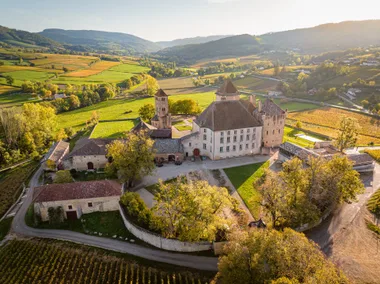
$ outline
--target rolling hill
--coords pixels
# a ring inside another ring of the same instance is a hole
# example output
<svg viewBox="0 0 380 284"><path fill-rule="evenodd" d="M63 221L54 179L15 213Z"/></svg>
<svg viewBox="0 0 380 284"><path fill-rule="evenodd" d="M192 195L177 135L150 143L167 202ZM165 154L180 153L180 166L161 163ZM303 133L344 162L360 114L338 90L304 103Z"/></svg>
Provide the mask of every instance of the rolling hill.
<svg viewBox="0 0 380 284"><path fill-rule="evenodd" d="M41 35L20 30L12 29L2 26L0 26L0 42L3 42L13 46L28 47L38 47L38 46L42 47L51 48L62 48L61 44L51 39L45 37Z"/></svg>
<svg viewBox="0 0 380 284"><path fill-rule="evenodd" d="M165 57L175 57L179 58L183 60L192 61L207 58L212 58L228 56L241 56L253 54L258 52L262 50L262 46L259 38L246 34L243 35L233 36L201 44L194 44L181 46L177 46L160 50L155 54Z"/></svg>
<svg viewBox="0 0 380 284"><path fill-rule="evenodd" d="M206 43L212 41L218 40L224 38L232 36L230 35L215 35L211 36L201 37L201 36L189 38L177 39L170 41L164 41L156 42L160 47L165 48L183 45L193 44L197 44Z"/></svg>
<svg viewBox="0 0 380 284"><path fill-rule="evenodd" d="M90 30L74 30L52 29L46 29L38 34L63 44L70 49L79 50L108 52L117 51L127 51L131 53L141 53L158 51L160 48L157 44L130 34L114 32L109 32Z"/></svg>

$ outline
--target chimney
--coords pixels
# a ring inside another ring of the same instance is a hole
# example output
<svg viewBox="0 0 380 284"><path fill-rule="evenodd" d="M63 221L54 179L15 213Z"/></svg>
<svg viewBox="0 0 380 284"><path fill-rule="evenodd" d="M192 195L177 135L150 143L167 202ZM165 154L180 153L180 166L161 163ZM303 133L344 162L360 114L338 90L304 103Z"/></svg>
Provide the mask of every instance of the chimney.
<svg viewBox="0 0 380 284"><path fill-rule="evenodd" d="M262 110L262 104L261 100L259 100L258 105L258 111L261 112Z"/></svg>
<svg viewBox="0 0 380 284"><path fill-rule="evenodd" d="M250 103L252 103L256 108L256 96L255 95L251 95L249 98Z"/></svg>

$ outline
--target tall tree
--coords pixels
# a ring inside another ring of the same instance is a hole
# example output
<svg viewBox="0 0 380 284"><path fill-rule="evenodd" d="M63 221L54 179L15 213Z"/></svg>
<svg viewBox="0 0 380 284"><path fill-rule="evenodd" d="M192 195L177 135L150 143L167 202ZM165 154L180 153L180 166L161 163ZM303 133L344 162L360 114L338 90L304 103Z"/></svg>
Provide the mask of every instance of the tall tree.
<svg viewBox="0 0 380 284"><path fill-rule="evenodd" d="M338 148L341 153L344 149L355 146L358 138L358 132L360 127L356 119L348 117L343 117L340 122L339 125L339 131L338 136L335 142L336 147Z"/></svg>
<svg viewBox="0 0 380 284"><path fill-rule="evenodd" d="M252 230L248 232L238 232L231 236L231 240L225 245L224 250L225 254L219 258L218 266L219 270L217 277L221 283L233 283L237 284L254 283L313 283L317 284L332 283L350 283L345 276L332 262L327 259L319 249L316 244L306 238L302 233L298 233L290 229L286 229L282 232L271 230Z"/></svg>
<svg viewBox="0 0 380 284"><path fill-rule="evenodd" d="M153 77L151 76L147 76L146 83L146 93L151 96L152 96L158 91L159 87L158 81Z"/></svg>
<svg viewBox="0 0 380 284"><path fill-rule="evenodd" d="M133 185L133 182L140 179L144 176L151 174L155 168L154 161L154 156L153 141L143 132L135 134L129 132L124 140L116 140L107 146L108 156L112 161L112 166L117 172L118 176L122 182L125 182L129 186Z"/></svg>
<svg viewBox="0 0 380 284"><path fill-rule="evenodd" d="M8 85L12 86L14 82L14 78L12 76L8 75L6 76L5 77L6 81Z"/></svg>
<svg viewBox="0 0 380 284"><path fill-rule="evenodd" d="M155 109L153 105L149 103L148 104L144 104L139 110L139 116L140 116L142 120L146 121L150 121L153 117L155 113Z"/></svg>
<svg viewBox="0 0 380 284"><path fill-rule="evenodd" d="M156 204L153 209L155 216L155 227L161 231L165 237L178 239L184 241L214 240L218 229L224 228L230 225L229 221L220 215L221 211L227 208L232 208L232 201L227 189L211 185L205 181L186 182L184 177L180 177L176 182L165 184L161 182L158 191L155 196Z"/></svg>

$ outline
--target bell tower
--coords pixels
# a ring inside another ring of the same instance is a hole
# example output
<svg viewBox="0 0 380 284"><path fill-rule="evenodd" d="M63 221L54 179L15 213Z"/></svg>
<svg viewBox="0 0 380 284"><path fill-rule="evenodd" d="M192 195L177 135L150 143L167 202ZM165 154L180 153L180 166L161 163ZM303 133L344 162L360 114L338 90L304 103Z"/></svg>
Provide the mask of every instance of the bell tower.
<svg viewBox="0 0 380 284"><path fill-rule="evenodd" d="M171 129L171 116L169 112L168 97L168 95L161 89L159 89L157 93L156 93L154 97L155 99L155 115L152 120L151 124L158 129Z"/></svg>

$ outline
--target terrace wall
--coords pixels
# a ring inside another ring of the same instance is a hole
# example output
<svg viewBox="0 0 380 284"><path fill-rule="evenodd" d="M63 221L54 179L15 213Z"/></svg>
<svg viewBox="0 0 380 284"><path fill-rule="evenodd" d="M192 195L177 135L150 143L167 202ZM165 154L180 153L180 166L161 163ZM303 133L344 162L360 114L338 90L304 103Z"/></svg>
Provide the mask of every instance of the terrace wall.
<svg viewBox="0 0 380 284"><path fill-rule="evenodd" d="M194 252L212 250L212 243L208 242L183 242L178 240L165 238L157 234L153 233L134 224L129 220L124 211L122 207L119 204L119 210L124 222L125 226L133 235L147 243L154 246L165 250L183 252Z"/></svg>

